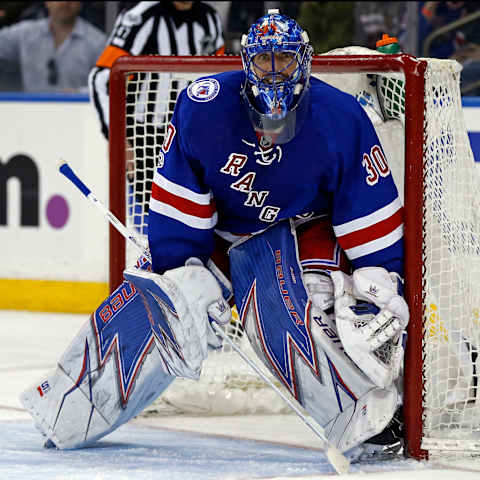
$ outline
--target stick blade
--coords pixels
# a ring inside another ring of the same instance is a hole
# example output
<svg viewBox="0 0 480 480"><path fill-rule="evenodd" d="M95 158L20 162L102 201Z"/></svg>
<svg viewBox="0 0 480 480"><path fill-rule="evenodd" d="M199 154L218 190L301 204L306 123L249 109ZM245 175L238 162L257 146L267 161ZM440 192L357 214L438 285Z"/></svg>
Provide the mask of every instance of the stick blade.
<svg viewBox="0 0 480 480"><path fill-rule="evenodd" d="M338 449L332 445L327 448L325 453L327 458L338 474L343 474L349 472L350 462Z"/></svg>

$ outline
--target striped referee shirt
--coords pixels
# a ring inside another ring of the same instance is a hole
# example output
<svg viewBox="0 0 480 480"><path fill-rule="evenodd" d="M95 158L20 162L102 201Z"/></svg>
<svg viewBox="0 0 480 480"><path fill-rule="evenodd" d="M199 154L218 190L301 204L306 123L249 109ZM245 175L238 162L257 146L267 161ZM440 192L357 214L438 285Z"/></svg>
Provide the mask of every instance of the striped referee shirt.
<svg viewBox="0 0 480 480"><path fill-rule="evenodd" d="M147 1L139 2L135 7L120 13L108 41L107 45L89 76L89 82L90 94L99 117L103 134L108 139L109 123L109 92L108 88L110 69L117 58L126 55L200 55L223 54L225 49L220 17L214 8L207 4L195 1L190 10L180 11L175 8L172 1Z"/></svg>

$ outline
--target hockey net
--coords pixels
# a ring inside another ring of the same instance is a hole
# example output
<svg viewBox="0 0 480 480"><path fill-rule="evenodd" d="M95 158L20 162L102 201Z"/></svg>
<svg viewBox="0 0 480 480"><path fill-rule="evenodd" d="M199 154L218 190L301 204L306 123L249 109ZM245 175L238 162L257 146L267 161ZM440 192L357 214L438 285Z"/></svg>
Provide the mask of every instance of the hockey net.
<svg viewBox="0 0 480 480"><path fill-rule="evenodd" d="M314 58L312 68L314 75L355 96L364 107L375 126L405 205L406 278L405 293L411 313L405 363L404 405L406 426L406 443L409 454L418 458L451 452L474 455L480 451L480 395L478 383L480 332L480 200L479 181L463 118L459 85L461 66L452 60L416 59L407 55L384 55L359 47L347 47ZM110 84L111 100L110 167L110 206L114 214L145 237L147 226L148 202L155 164L160 161L163 136L180 90L198 77L222 71L241 69L239 57L156 57L123 57L113 66ZM199 382L178 379L149 410L155 413L223 414L278 413L286 411L283 403L227 345L222 350L210 353ZM137 253L112 229L110 235L110 268L112 289L121 282L123 267L136 261ZM234 311L228 334L251 356L255 358Z"/></svg>

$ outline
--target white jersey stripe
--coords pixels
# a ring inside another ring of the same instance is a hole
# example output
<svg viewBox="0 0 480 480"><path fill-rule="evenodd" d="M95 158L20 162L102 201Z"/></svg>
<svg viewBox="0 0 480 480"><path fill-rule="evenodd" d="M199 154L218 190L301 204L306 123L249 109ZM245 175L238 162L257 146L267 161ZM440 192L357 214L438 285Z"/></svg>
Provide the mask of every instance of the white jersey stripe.
<svg viewBox="0 0 480 480"><path fill-rule="evenodd" d="M177 28L175 37L177 42L177 55L187 55L191 54L189 49L188 34L187 24L183 23L180 27Z"/></svg>
<svg viewBox="0 0 480 480"><path fill-rule="evenodd" d="M169 36L165 18L160 16L159 22L159 26L157 32L157 41L159 48L158 55L171 55L172 47L170 44L170 38Z"/></svg>
<svg viewBox="0 0 480 480"><path fill-rule="evenodd" d="M204 34L204 30L202 26L196 23L193 23L192 26L193 38L201 38L202 34ZM204 54L202 50L201 52L200 48L197 53L197 54L202 55ZM210 21L210 16L207 17L208 23L212 23Z"/></svg>
<svg viewBox="0 0 480 480"><path fill-rule="evenodd" d="M343 224L333 226L336 237L340 237L361 229L371 226L384 220L390 217L399 210L402 206L400 198L398 196L394 201L370 214Z"/></svg>
<svg viewBox="0 0 480 480"><path fill-rule="evenodd" d="M359 246L348 249L345 252L350 260L353 260L375 252L379 251L392 245L403 237L403 224L388 234L375 240L366 243Z"/></svg>
<svg viewBox="0 0 480 480"><path fill-rule="evenodd" d="M198 193L172 182L161 175L157 171L154 176L153 182L166 191L172 194L177 196L191 201L201 205L209 205L211 201L212 197L212 193L210 192L203 194Z"/></svg>
<svg viewBox="0 0 480 480"><path fill-rule="evenodd" d="M217 222L218 216L216 211L210 218L202 218L184 213L172 206L151 198L150 203L150 210L176 220L184 224L193 228L205 230L213 228Z"/></svg>
<svg viewBox="0 0 480 480"><path fill-rule="evenodd" d="M139 55L142 51L152 31L154 22L154 17L150 17L145 23L138 32L135 38L130 51L132 55Z"/></svg>

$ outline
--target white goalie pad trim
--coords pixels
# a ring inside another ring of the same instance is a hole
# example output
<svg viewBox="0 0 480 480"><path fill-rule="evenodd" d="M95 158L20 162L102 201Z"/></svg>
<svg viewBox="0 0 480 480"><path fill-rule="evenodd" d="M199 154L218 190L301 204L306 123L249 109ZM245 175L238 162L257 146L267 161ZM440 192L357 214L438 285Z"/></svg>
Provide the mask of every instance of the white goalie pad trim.
<svg viewBox="0 0 480 480"><path fill-rule="evenodd" d="M388 387L399 375L403 359L403 334L409 319L408 307L403 297L397 293L398 287L396 274L391 274L381 267L367 267L356 270L351 277L341 272L332 272L332 277L335 293L335 311L336 323L339 336L346 351L353 360L377 386ZM362 305L358 304L359 300L367 303Z"/></svg>

